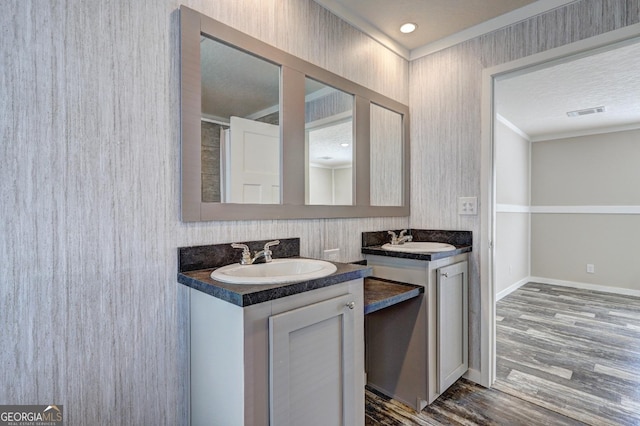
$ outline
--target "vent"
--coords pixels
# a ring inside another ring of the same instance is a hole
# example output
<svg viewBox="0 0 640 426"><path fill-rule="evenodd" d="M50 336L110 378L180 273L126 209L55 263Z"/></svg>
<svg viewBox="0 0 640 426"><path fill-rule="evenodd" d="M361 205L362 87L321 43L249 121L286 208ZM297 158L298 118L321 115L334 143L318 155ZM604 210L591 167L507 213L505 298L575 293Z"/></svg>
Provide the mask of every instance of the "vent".
<svg viewBox="0 0 640 426"><path fill-rule="evenodd" d="M599 106L601 107L596 107L579 110L568 112L567 111L567 116L570 117L575 117L593 114L598 113L602 113L606 111L606 108L603 106Z"/></svg>

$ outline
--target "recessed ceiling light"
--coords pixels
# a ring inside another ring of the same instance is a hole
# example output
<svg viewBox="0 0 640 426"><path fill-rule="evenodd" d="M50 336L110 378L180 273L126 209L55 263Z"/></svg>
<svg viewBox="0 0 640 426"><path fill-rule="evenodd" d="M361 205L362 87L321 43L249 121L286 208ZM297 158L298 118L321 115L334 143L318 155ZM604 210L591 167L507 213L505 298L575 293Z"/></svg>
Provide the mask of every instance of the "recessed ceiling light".
<svg viewBox="0 0 640 426"><path fill-rule="evenodd" d="M405 23L400 27L400 31L405 34L410 33L416 30L417 26L417 24L413 23Z"/></svg>
<svg viewBox="0 0 640 426"><path fill-rule="evenodd" d="M343 147L348 147L349 145L349 143L341 143L340 146Z"/></svg>

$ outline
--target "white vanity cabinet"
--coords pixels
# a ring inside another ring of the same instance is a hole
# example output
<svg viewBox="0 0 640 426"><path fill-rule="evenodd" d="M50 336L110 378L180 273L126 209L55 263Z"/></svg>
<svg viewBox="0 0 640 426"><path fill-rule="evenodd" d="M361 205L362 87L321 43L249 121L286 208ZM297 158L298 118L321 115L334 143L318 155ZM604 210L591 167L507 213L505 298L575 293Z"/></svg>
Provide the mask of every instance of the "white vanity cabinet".
<svg viewBox="0 0 640 426"><path fill-rule="evenodd" d="M240 307L194 289L190 289L191 332L191 425L346 425L364 425L364 356L363 279L359 278L330 286L245 307Z"/></svg>
<svg viewBox="0 0 640 426"><path fill-rule="evenodd" d="M437 363L437 393L441 394L445 391L468 370L468 262L464 261L436 269L437 295L437 346L438 350Z"/></svg>
<svg viewBox="0 0 640 426"><path fill-rule="evenodd" d="M467 253L430 261L366 254L368 265L372 267L374 277L424 286L424 294L419 297L365 316L366 364L367 381L369 386L420 411L434 400L468 370L468 276Z"/></svg>

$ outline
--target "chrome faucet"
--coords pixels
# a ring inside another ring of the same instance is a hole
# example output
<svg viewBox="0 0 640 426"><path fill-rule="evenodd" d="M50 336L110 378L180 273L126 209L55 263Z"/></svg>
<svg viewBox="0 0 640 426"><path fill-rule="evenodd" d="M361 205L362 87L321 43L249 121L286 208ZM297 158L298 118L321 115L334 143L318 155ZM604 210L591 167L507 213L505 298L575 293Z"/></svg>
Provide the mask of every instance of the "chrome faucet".
<svg viewBox="0 0 640 426"><path fill-rule="evenodd" d="M394 231L388 231L388 234L392 235L391 240L391 244L394 245L399 245L403 244L408 241L412 241L412 236L410 235L405 235L407 232L406 228L400 232L399 236L396 235Z"/></svg>
<svg viewBox="0 0 640 426"><path fill-rule="evenodd" d="M256 252L254 257L251 256L251 252L249 248L246 244L234 243L231 244L231 247L238 248L243 250L242 254L242 258L240 262L243 265L250 265L255 263L259 258L264 258L266 264L272 261L272 252L269 248L278 244L281 242L278 240L274 240L265 244L263 250Z"/></svg>

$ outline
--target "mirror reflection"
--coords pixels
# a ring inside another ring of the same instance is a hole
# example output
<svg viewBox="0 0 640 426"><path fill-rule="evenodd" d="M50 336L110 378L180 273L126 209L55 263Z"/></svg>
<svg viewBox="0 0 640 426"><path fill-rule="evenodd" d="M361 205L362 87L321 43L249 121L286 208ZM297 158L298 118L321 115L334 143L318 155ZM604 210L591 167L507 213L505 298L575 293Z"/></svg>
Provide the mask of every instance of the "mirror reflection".
<svg viewBox="0 0 640 426"><path fill-rule="evenodd" d="M353 205L353 154L354 150L353 121L354 100L352 95L339 90L312 79L306 77L305 87L305 203L309 205Z"/></svg>
<svg viewBox="0 0 640 426"><path fill-rule="evenodd" d="M202 35L200 42L201 76L202 202L269 204L279 204L281 180L280 149L280 67L263 59Z"/></svg>
<svg viewBox="0 0 640 426"><path fill-rule="evenodd" d="M375 206L399 206L403 205L404 192L403 175L403 115L373 103L370 106L370 205Z"/></svg>

